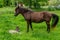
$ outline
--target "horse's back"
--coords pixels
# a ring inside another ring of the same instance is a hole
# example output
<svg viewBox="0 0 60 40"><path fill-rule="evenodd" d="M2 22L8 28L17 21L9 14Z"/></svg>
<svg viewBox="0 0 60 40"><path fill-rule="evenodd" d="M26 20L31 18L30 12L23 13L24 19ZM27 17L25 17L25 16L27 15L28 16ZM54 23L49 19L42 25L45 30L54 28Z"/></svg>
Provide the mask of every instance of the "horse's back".
<svg viewBox="0 0 60 40"><path fill-rule="evenodd" d="M52 14L49 12L43 12L44 16L44 20L47 21L51 20Z"/></svg>
<svg viewBox="0 0 60 40"><path fill-rule="evenodd" d="M51 16L52 15L48 12L35 12L31 13L31 20L35 22L40 22L46 20L50 20Z"/></svg>
<svg viewBox="0 0 60 40"><path fill-rule="evenodd" d="M35 22L39 22L43 20L43 16L44 16L42 12L34 12L32 13L31 14L31 20Z"/></svg>

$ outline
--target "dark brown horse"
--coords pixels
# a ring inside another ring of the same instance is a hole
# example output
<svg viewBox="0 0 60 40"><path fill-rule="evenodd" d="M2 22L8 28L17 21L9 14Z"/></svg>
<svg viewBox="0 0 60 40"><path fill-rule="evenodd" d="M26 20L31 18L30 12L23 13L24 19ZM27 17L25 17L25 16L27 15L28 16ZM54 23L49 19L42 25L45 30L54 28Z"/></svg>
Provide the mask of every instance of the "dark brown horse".
<svg viewBox="0 0 60 40"><path fill-rule="evenodd" d="M32 24L32 22L39 23L43 22L44 20L46 22L47 26L47 31L50 32L50 24L51 18L53 18L53 22L52 27L54 28L58 22L59 18L56 14L51 13L47 12L34 12L28 9L21 7L18 6L17 8L16 6L15 13L14 15L17 16L20 14L24 17L27 22L27 33L29 30L29 25L33 31Z"/></svg>

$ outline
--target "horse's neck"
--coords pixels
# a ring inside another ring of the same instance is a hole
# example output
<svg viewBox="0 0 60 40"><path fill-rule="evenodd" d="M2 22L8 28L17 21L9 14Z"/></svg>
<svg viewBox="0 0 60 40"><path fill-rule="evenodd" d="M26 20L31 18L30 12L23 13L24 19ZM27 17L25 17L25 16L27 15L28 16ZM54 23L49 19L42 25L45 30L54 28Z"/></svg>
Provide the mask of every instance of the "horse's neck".
<svg viewBox="0 0 60 40"><path fill-rule="evenodd" d="M24 13L22 13L22 17L23 15L24 17L29 14L28 13L28 12Z"/></svg>
<svg viewBox="0 0 60 40"><path fill-rule="evenodd" d="M24 18L26 14L24 13L21 14Z"/></svg>
<svg viewBox="0 0 60 40"><path fill-rule="evenodd" d="M20 13L22 14L24 18L30 17L30 14L34 11L28 10L24 10Z"/></svg>
<svg viewBox="0 0 60 40"><path fill-rule="evenodd" d="M26 19L30 18L30 14L32 13L28 12L26 13L22 13L22 16Z"/></svg>
<svg viewBox="0 0 60 40"><path fill-rule="evenodd" d="M22 8L21 13L33 12L31 11L33 10L30 10L27 8L20 7Z"/></svg>

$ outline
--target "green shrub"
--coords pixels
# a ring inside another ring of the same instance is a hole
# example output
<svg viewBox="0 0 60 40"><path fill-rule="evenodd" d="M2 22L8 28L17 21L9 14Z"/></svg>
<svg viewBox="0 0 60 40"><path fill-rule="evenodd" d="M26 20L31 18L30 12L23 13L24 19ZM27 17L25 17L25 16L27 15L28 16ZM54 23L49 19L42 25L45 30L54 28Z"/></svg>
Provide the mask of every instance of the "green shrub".
<svg viewBox="0 0 60 40"><path fill-rule="evenodd" d="M53 6L49 6L48 9L49 11L53 11L57 9Z"/></svg>

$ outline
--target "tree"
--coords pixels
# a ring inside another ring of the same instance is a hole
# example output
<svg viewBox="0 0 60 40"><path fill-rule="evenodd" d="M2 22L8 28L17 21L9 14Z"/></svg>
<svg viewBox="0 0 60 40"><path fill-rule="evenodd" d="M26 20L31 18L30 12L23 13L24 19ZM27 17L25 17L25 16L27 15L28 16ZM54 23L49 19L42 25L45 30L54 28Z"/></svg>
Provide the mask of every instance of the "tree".
<svg viewBox="0 0 60 40"><path fill-rule="evenodd" d="M0 7L7 6L11 6L12 4L12 6L16 5L20 2L22 2L22 3L30 8L33 8L31 7L36 8L38 8L42 5L39 3L43 2L41 3L46 3L50 0L0 0Z"/></svg>
<svg viewBox="0 0 60 40"><path fill-rule="evenodd" d="M8 0L4 0L4 6L10 6L10 2L12 1Z"/></svg>
<svg viewBox="0 0 60 40"><path fill-rule="evenodd" d="M0 7L3 7L4 3L3 4L3 0L0 0Z"/></svg>
<svg viewBox="0 0 60 40"><path fill-rule="evenodd" d="M30 8L32 8L32 6L35 8L40 8L41 4L38 2L46 3L47 5L48 1L49 0L22 0L25 5L27 4L29 7Z"/></svg>

